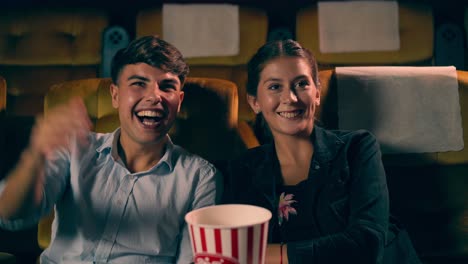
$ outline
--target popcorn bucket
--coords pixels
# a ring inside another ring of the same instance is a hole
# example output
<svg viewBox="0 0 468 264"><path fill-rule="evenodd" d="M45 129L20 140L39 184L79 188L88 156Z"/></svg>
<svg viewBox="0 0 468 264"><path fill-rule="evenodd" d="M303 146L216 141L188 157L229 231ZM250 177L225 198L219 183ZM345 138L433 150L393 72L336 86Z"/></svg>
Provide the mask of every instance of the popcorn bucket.
<svg viewBox="0 0 468 264"><path fill-rule="evenodd" d="M185 217L188 226L194 257L194 264L261 264L265 263L265 255L268 232L268 223L272 215L269 210L259 207L250 205L232 204L205 207L189 212Z"/></svg>

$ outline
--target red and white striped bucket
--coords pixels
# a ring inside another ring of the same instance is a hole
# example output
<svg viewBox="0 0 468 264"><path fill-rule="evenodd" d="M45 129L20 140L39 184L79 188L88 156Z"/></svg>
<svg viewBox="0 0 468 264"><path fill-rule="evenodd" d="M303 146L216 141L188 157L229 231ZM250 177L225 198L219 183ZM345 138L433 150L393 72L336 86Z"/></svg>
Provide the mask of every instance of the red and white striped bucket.
<svg viewBox="0 0 468 264"><path fill-rule="evenodd" d="M188 224L195 264L261 264L265 263L265 255L268 232L268 223L272 216L269 210L260 207L249 205L233 204L204 207L190 212L184 217Z"/></svg>

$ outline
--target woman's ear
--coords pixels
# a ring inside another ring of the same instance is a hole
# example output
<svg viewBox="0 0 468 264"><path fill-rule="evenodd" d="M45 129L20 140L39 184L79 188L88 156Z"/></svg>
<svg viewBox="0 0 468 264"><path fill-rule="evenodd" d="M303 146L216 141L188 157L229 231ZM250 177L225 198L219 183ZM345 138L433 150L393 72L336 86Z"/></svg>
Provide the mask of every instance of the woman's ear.
<svg viewBox="0 0 468 264"><path fill-rule="evenodd" d="M261 109L260 111L260 106L258 104L256 96L251 95L247 94L247 100L249 104L252 109L256 114L260 113Z"/></svg>
<svg viewBox="0 0 468 264"><path fill-rule="evenodd" d="M315 104L316 106L320 106L321 100L321 89L316 89Z"/></svg>

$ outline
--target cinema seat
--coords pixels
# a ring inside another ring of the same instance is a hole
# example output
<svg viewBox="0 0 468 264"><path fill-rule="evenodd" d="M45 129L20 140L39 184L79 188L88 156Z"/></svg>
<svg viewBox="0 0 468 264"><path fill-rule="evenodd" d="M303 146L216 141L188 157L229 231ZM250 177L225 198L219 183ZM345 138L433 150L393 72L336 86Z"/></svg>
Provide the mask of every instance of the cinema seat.
<svg viewBox="0 0 468 264"><path fill-rule="evenodd" d="M311 50L315 55L319 65L319 69L331 69L337 66L353 66L376 65L432 65L434 34L434 21L432 8L429 4L398 1L399 32L400 44L399 50L391 51L371 51L341 52L325 53L320 50L319 38L320 38L318 18L318 8L316 3L300 8L297 13L296 20L296 38L303 46Z"/></svg>
<svg viewBox="0 0 468 264"><path fill-rule="evenodd" d="M29 116L34 116L43 112L43 98L48 89L52 84L68 80L98 77L101 58L102 33L109 23L109 18L106 11L90 8L19 8L13 9L5 8L0 10L0 72L8 82L7 96L8 100L7 110L8 115Z"/></svg>
<svg viewBox="0 0 468 264"><path fill-rule="evenodd" d="M393 214L397 216L407 229L416 249L424 263L437 264L449 264L468 263L468 182L467 178L468 172L468 114L468 72L458 70L457 74L464 143L465 147L459 151L425 153L383 154L384 167L386 171L390 197L390 207ZM319 72L321 84L322 104L317 113L317 117L325 127L332 129L338 129L337 77L334 70L323 70Z"/></svg>

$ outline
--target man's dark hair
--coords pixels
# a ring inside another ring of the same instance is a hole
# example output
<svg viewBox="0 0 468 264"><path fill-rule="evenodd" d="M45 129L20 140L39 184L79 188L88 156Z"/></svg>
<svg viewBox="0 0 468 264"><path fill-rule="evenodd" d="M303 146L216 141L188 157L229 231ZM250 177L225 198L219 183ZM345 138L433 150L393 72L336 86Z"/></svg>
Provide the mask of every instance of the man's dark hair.
<svg viewBox="0 0 468 264"><path fill-rule="evenodd" d="M125 48L118 51L113 58L111 64L111 77L114 84L117 84L119 76L122 70L125 66L130 64L145 63L154 67L156 67L166 72L169 72L177 75L182 85L184 84L186 77L189 72L189 68L185 60L179 50L174 46L156 36L144 36L133 41Z"/></svg>

